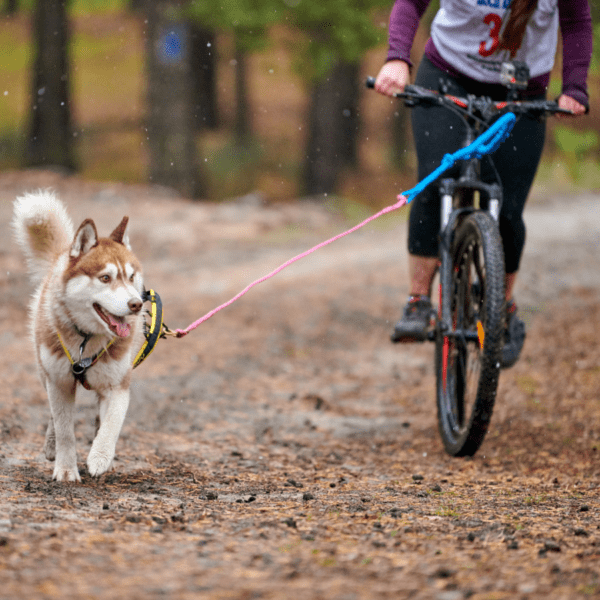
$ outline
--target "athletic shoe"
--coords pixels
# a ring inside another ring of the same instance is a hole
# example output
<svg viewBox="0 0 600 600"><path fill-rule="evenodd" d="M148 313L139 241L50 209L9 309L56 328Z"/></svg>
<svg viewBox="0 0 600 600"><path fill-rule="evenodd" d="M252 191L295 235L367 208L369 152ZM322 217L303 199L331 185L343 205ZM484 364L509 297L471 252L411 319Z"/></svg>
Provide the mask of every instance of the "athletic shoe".
<svg viewBox="0 0 600 600"><path fill-rule="evenodd" d="M403 316L401 320L397 322L391 335L391 341L395 343L402 342L406 343L411 342L422 342L427 339L434 311L429 296L419 295L417 296L410 296L407 303L404 308Z"/></svg>
<svg viewBox="0 0 600 600"><path fill-rule="evenodd" d="M513 299L507 303L507 316L504 340L504 345L502 349L501 360L501 368L505 369L513 366L519 359L524 343L526 335L525 324L517 315L517 307Z"/></svg>

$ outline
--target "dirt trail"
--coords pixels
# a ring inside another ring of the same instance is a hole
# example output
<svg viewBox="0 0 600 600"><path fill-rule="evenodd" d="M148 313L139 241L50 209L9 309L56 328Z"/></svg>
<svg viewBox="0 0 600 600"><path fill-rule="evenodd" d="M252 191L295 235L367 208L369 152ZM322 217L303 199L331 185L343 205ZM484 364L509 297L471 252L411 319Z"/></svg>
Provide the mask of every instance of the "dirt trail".
<svg viewBox="0 0 600 600"><path fill-rule="evenodd" d="M0 598L136 598L295 599L563 599L600 597L600 517L598 452L600 448L600 272L597 267L600 220L597 195L548 200L528 207L528 244L517 294L530 327L522 361L503 375L492 427L479 453L471 460L445 456L436 428L431 345L395 347L387 339L406 293L404 215L395 214L317 252L257 288L182 340L165 340L135 373L130 410L119 444L115 471L96 481L82 467L93 435L94 406L85 392L79 398L77 433L83 485L56 484L40 451L49 407L36 376L27 334L26 300L31 290L8 228L13 197L24 190L51 185L64 198L75 221L94 217L101 234L107 234L125 213L131 217L132 243L144 264L147 283L161 293L169 327L184 327L287 259L351 225L337 208L302 202L266 207L254 196L222 205L190 203L163 190L138 186L92 184L45 173L0 175L0 330L3 384L0 394Z"/></svg>

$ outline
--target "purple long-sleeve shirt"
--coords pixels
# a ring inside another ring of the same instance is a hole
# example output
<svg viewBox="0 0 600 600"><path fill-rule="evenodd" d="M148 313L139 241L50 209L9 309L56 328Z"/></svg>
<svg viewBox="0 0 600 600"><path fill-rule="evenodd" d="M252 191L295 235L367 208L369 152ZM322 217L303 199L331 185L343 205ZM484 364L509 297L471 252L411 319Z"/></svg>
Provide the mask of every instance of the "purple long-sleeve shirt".
<svg viewBox="0 0 600 600"><path fill-rule="evenodd" d="M589 103L587 88L587 76L591 60L593 35L591 15L588 0L558 0L559 22L563 45L563 68L562 93L571 97L581 104L587 107ZM388 60L401 59L411 64L410 54L417 27L431 0L396 0L391 13L389 27L389 43ZM425 55L437 66L454 75L464 75L441 56L431 37L425 46ZM537 93L546 89L550 79L550 72L532 77L528 90L531 93Z"/></svg>

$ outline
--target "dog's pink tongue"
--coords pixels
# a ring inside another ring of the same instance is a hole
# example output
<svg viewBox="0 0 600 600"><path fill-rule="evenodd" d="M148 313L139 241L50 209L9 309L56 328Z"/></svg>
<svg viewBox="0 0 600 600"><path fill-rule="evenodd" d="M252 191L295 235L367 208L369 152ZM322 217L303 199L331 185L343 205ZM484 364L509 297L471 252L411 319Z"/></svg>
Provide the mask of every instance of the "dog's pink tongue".
<svg viewBox="0 0 600 600"><path fill-rule="evenodd" d="M117 336L124 338L129 336L130 331L130 325L127 323L119 321L115 319L109 314L109 320L110 318L111 325Z"/></svg>
<svg viewBox="0 0 600 600"><path fill-rule="evenodd" d="M128 337L128 336L130 332L130 325L126 323L119 323L116 329L116 332L118 336L123 338Z"/></svg>

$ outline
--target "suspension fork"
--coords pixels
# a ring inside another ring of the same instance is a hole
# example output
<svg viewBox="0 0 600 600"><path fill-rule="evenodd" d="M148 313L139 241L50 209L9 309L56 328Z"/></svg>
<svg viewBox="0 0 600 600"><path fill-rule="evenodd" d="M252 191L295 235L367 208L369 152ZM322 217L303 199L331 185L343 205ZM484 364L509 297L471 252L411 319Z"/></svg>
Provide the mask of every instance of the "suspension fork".
<svg viewBox="0 0 600 600"><path fill-rule="evenodd" d="M441 199L440 229L439 238L440 257L439 276L440 283L438 333L443 335L452 329L451 301L452 275L452 260L450 255L450 251L455 215L453 218L453 196L456 183L454 179L445 179L440 182L439 192Z"/></svg>

